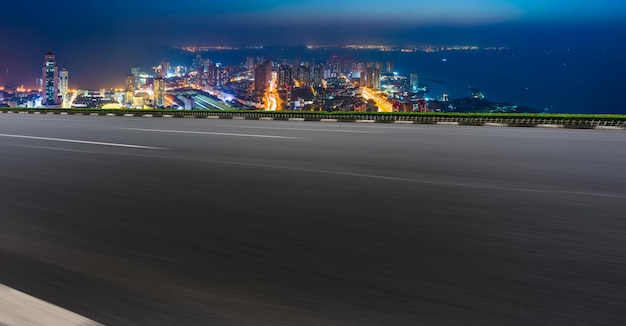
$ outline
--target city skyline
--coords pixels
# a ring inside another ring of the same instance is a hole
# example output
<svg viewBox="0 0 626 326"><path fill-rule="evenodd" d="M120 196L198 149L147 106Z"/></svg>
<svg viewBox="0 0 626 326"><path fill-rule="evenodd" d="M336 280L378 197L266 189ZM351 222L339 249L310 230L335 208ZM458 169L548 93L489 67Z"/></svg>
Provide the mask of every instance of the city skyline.
<svg viewBox="0 0 626 326"><path fill-rule="evenodd" d="M0 24L7 50L0 52L0 84L36 88L41 77L41 55L50 48L57 56L59 68L71 71L71 87L85 89L124 88L129 67L140 66L144 71L166 59L176 65L189 65L193 54L183 53L182 47L222 46L226 49L233 47L247 50L236 55L227 51L209 54L211 59L233 65L241 64L241 57L252 55L274 59L281 56L280 51L259 49L260 46L279 48L307 45L375 45L398 46L433 44L438 45L468 45L480 47L511 48L510 56L536 56L540 53L560 53L570 50L578 56L574 59L569 55L545 57L545 62L538 61L527 64L537 72L524 77L516 74L513 64L520 64L515 61L491 68L485 75L509 75L503 82L514 84L522 79L526 85L512 85L520 90L537 89L532 79L553 80L553 84L565 80L581 81L573 87L587 87L585 80L594 80L589 92L606 100L615 94L615 83L624 68L612 65L626 53L626 48L619 40L626 38L626 24L623 20L626 3L610 0L564 4L542 1L479 0L471 2L452 0L436 2L393 0L382 3L374 1L301 1L279 0L261 2L240 0L217 4L186 0L175 3L139 1L129 3L115 0L104 6L89 1L78 6L66 3L56 3L39 11L31 8L44 8L42 0L7 4L7 12L20 13L8 15ZM421 58L413 60L414 66L398 64L404 74L424 69L437 80L443 72L431 63L425 67ZM457 68L453 71L462 77L458 82L481 87L486 83ZM546 99L550 94L546 91L536 95L540 106L551 107L555 101ZM365 54L359 60L375 60L371 54ZM572 60L586 67L572 66ZM580 111L590 103L580 104ZM525 95L518 92L516 96L523 99ZM486 58L480 64L493 62ZM553 71L543 76L542 71Z"/></svg>

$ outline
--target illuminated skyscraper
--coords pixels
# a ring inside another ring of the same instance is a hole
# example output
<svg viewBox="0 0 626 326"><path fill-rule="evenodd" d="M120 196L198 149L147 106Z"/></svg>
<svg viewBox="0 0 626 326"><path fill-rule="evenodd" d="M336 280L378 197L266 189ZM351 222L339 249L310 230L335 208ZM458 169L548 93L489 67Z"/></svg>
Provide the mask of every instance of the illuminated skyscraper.
<svg viewBox="0 0 626 326"><path fill-rule="evenodd" d="M282 64L278 69L278 89L288 89L292 84L293 86L293 76L292 69L288 65Z"/></svg>
<svg viewBox="0 0 626 326"><path fill-rule="evenodd" d="M42 89L42 106L56 106L60 104L60 100L58 95L59 87L59 70L56 61L55 55L49 50L45 55L44 62L42 70L42 78L43 82Z"/></svg>
<svg viewBox="0 0 626 326"><path fill-rule="evenodd" d="M202 62L202 67L204 72L208 72L209 67L210 67L214 64L211 59L203 59Z"/></svg>
<svg viewBox="0 0 626 326"><path fill-rule="evenodd" d="M340 60L338 56L336 55L335 55L331 57L330 62L330 71L331 77L336 77L338 72L340 71Z"/></svg>
<svg viewBox="0 0 626 326"><path fill-rule="evenodd" d="M62 106L66 106L70 103L68 103L69 81L69 74L67 70L63 68L60 72L59 89L62 101Z"/></svg>
<svg viewBox="0 0 626 326"><path fill-rule="evenodd" d="M272 68L272 61L266 60L261 63L255 67L254 74L254 84L256 92L262 93L266 89L271 78Z"/></svg>
<svg viewBox="0 0 626 326"><path fill-rule="evenodd" d="M376 68L372 76L373 80L373 88L375 89L379 89L380 87L380 69Z"/></svg>
<svg viewBox="0 0 626 326"><path fill-rule="evenodd" d="M311 86L312 83L311 78L311 68L308 63L305 63L298 67L298 72L299 82L304 86Z"/></svg>
<svg viewBox="0 0 626 326"><path fill-rule="evenodd" d="M367 68L366 84L367 88L376 89L380 88L380 71L378 67L376 66L371 66Z"/></svg>
<svg viewBox="0 0 626 326"><path fill-rule="evenodd" d="M219 75L220 70L214 63L210 63L207 65L205 65L204 70L204 75L206 76L207 84L207 85L212 86L216 86L220 80L220 73Z"/></svg>
<svg viewBox="0 0 626 326"><path fill-rule="evenodd" d="M155 78L154 80L153 87L154 101L154 105L156 108L160 108L164 107L165 87L165 80L162 78Z"/></svg>
<svg viewBox="0 0 626 326"><path fill-rule="evenodd" d="M202 61L202 56L199 52L197 55L196 53L196 58L194 59L192 64L192 68L196 69L201 68L203 64Z"/></svg>
<svg viewBox="0 0 626 326"><path fill-rule="evenodd" d="M367 73L367 69L364 69L366 70L360 72L360 77L359 86L363 87L367 87L367 79L368 81Z"/></svg>
<svg viewBox="0 0 626 326"><path fill-rule="evenodd" d="M342 58L340 68L340 72L344 73L348 73L351 72L353 62L352 58Z"/></svg>
<svg viewBox="0 0 626 326"><path fill-rule="evenodd" d="M311 75L310 76L311 81L313 86L320 86L322 83L322 69L320 65L314 65L310 70Z"/></svg>
<svg viewBox="0 0 626 326"><path fill-rule="evenodd" d="M411 73L410 76L410 81L411 89L414 93L415 92L418 90L419 86L419 77L417 73Z"/></svg>
<svg viewBox="0 0 626 326"><path fill-rule="evenodd" d="M250 56L248 57L247 58L246 67L248 70L250 74L253 74L254 66L254 57Z"/></svg>
<svg viewBox="0 0 626 326"><path fill-rule="evenodd" d="M389 61L386 62L386 67L385 65L386 71L386 73L393 73L395 69L394 61L389 60Z"/></svg>
<svg viewBox="0 0 626 326"><path fill-rule="evenodd" d="M161 68L158 75L159 77L163 78L167 77L168 74L170 70L170 63L167 61L163 61L160 66Z"/></svg>
<svg viewBox="0 0 626 326"><path fill-rule="evenodd" d="M134 77L134 81L133 90L134 90L138 89L141 85L140 84L140 77L141 71L140 67L136 66L131 68L131 73Z"/></svg>
<svg viewBox="0 0 626 326"><path fill-rule="evenodd" d="M125 100L125 103L130 106L133 102L133 99L135 91L135 76L131 74L126 76Z"/></svg>

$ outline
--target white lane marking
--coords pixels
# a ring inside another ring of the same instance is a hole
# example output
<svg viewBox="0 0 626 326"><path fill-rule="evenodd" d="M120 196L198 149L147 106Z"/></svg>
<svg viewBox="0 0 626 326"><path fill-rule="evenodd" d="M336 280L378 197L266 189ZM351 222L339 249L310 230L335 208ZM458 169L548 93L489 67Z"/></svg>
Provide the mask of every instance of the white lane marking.
<svg viewBox="0 0 626 326"><path fill-rule="evenodd" d="M66 118L57 118L59 119L52 118L48 118L31 117L27 118L13 118L13 120L20 120L39 121L56 121L60 122L67 121L69 120Z"/></svg>
<svg viewBox="0 0 626 326"><path fill-rule="evenodd" d="M32 148L41 149L54 150L71 152L88 153L95 153L90 151L79 150L64 148L57 147L41 146L22 145L18 144L2 144L4 145L17 147Z"/></svg>
<svg viewBox="0 0 626 326"><path fill-rule="evenodd" d="M321 129L299 128L278 128L266 127L244 126L227 126L230 127L237 128L256 129L260 129L281 130L285 130L308 131L326 132L347 133L354 133L375 134L379 134L379 132L358 131L356 130L347 130L325 129Z"/></svg>
<svg viewBox="0 0 626 326"><path fill-rule="evenodd" d="M246 134L229 133L209 132L196 131L174 130L155 129L133 128L116 128L118 129L139 131L152 132L170 133L193 134L209 135L226 136L243 137L262 138L285 139L303 139L305 138L297 137L282 136L270 135Z"/></svg>
<svg viewBox="0 0 626 326"><path fill-rule="evenodd" d="M568 194L572 194L586 196L605 197L609 198L613 198L626 199L626 196L622 196L616 195L607 194L588 192L568 191L559 191L559 192Z"/></svg>
<svg viewBox="0 0 626 326"><path fill-rule="evenodd" d="M75 325L88 326L103 325L72 312L19 291L1 284L0 285L0 325L36 325L56 326L67 325L71 326Z"/></svg>
<svg viewBox="0 0 626 326"><path fill-rule="evenodd" d="M411 120L411 126L407 126L406 124L384 123L374 124L359 124L347 123L341 124L342 128L351 129L370 130L374 129L397 130L419 130L423 126L431 126L436 127L436 125L426 125L414 124ZM331 126L336 127L338 123L322 121L325 119L323 119L318 123L321 125Z"/></svg>
<svg viewBox="0 0 626 326"><path fill-rule="evenodd" d="M62 117L58 114L54 114L53 112L49 112L44 115L37 116L33 116L29 115L30 116L20 117L16 116L10 118L13 120L43 121L49 121L66 122L72 119L77 119L86 118L80 123L91 122L95 122L101 120L118 120L110 118L116 115L112 113L107 113L106 116L102 116L98 115L99 119L97 120L93 119L91 115L87 115L77 114L64 116Z"/></svg>
<svg viewBox="0 0 626 326"><path fill-rule="evenodd" d="M5 134L0 134L0 137L28 139L50 141L86 144L92 145L107 146L119 147L130 148L144 149L165 150L165 148L147 146L128 144L117 143L101 142L81 140L70 139L56 138L47 137L29 136L25 135Z"/></svg>
<svg viewBox="0 0 626 326"><path fill-rule="evenodd" d="M234 165L272 169L286 170L303 172L347 176L374 179L405 182L420 184L440 186L484 189L495 190L525 192L551 194L560 194L599 197L618 199L626 199L626 195L610 194L590 192L582 192L563 190L552 190L512 187L499 186L495 185L465 183L438 181L430 181L406 178L367 174L304 168L264 164L230 161L199 159L158 155L152 155L129 153L110 153L114 155L135 156L168 159L209 163L217 164Z"/></svg>
<svg viewBox="0 0 626 326"><path fill-rule="evenodd" d="M621 199L626 199L625 195L618 195L588 192L582 192L559 190L549 190L500 186L479 184L453 182L435 181L429 181L406 178L395 177L367 174L325 170L303 168L279 166L260 164L225 161L214 160L210 160L210 162L234 165L250 166L268 168L277 168L287 170L336 175L386 180L407 182L432 185L455 187L461 187L485 189L523 192L544 193L556 193L586 196L603 197Z"/></svg>

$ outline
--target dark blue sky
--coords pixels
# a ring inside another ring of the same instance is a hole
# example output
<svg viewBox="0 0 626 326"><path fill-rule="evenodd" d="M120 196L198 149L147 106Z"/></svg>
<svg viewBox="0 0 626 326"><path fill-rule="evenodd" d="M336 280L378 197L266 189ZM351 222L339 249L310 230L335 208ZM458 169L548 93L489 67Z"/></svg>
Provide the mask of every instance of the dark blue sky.
<svg viewBox="0 0 626 326"><path fill-rule="evenodd" d="M115 76L124 74L131 64L144 64L140 60L155 54L154 47L193 45L250 45L322 43L367 43L404 44L434 43L441 44L459 43L483 45L530 46L547 46L567 42L582 44L588 43L609 44L617 42L625 35L626 1L618 0L572 1L552 0L386 0L379 1L365 0L273 0L265 1L243 0L217 1L189 0L168 1L144 0L71 1L15 1L3 5L1 23L3 49L0 53L0 83L31 83L37 76L42 55L50 48L58 55L59 64L69 69L78 87L110 86Z"/></svg>

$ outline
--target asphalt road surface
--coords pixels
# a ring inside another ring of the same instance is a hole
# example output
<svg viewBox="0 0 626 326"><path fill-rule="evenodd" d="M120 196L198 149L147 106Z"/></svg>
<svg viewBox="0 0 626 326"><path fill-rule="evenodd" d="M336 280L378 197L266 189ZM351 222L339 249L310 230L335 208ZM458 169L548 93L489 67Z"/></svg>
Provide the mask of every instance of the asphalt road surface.
<svg viewBox="0 0 626 326"><path fill-rule="evenodd" d="M626 133L618 131L333 123L1 114L0 119L0 283L107 325L623 325L626 319Z"/></svg>

